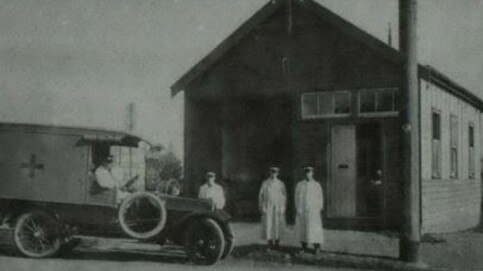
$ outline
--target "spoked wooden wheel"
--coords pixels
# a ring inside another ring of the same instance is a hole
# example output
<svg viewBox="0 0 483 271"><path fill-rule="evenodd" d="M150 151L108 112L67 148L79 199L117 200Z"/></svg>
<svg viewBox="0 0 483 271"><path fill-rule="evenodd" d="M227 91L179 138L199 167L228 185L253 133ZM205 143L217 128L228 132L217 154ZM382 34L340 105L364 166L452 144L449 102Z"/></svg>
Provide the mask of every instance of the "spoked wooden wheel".
<svg viewBox="0 0 483 271"><path fill-rule="evenodd" d="M57 253L60 247L60 241L55 227L56 227L54 219L48 214L41 212L29 212L21 215L18 219L15 226L14 237L15 246L23 255L34 258L40 258L49 257Z"/></svg>
<svg viewBox="0 0 483 271"><path fill-rule="evenodd" d="M202 219L191 225L188 230L185 236L185 246L192 261L197 264L208 265L214 264L222 257L225 247L225 241L222 229L220 227L217 222L212 219Z"/></svg>
<svg viewBox="0 0 483 271"><path fill-rule="evenodd" d="M225 247L223 253L221 257L221 261L222 260L226 258L230 255L233 250L235 245L235 241L233 237L227 237L229 238L225 238Z"/></svg>

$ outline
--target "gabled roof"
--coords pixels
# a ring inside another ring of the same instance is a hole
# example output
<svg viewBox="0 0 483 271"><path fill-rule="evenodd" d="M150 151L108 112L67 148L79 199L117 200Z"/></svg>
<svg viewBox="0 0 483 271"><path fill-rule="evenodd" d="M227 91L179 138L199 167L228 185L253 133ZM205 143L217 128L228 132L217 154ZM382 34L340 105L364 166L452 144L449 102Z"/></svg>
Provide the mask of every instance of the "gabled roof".
<svg viewBox="0 0 483 271"><path fill-rule="evenodd" d="M227 38L223 41L206 56L202 59L176 82L171 86L172 92L172 96L174 96L185 88L190 82L196 78L210 67L248 34L258 25L277 11L283 4L286 0L274 0L269 2L265 5L248 20L244 23Z"/></svg>
<svg viewBox="0 0 483 271"><path fill-rule="evenodd" d="M206 71L219 60L231 49L235 46L247 35L270 16L281 8L286 6L289 2L293 5L300 5L312 12L320 19L325 22L332 25L340 31L364 44L376 52L383 57L393 62L402 64L402 56L399 51L378 39L319 4L312 0L271 0L207 55L203 58L193 67L171 86L172 96L183 90L194 80ZM419 74L425 79L437 84L444 89L454 95L462 99L483 110L483 101L478 97L437 70L429 66L419 65Z"/></svg>

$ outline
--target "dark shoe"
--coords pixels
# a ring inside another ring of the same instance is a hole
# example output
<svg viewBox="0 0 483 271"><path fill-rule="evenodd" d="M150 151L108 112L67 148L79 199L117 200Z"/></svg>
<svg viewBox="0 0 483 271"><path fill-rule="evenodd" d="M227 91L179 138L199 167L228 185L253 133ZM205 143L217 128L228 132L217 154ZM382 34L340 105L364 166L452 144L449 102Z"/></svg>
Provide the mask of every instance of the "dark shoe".
<svg viewBox="0 0 483 271"><path fill-rule="evenodd" d="M266 249L267 251L271 251L273 249L274 245L273 241L271 240L267 240L267 245Z"/></svg>
<svg viewBox="0 0 483 271"><path fill-rule="evenodd" d="M274 249L279 249L280 247L280 240L275 240L274 243Z"/></svg>
<svg viewBox="0 0 483 271"><path fill-rule="evenodd" d="M315 255L320 255L321 253L321 249L320 244L314 244L314 248L313 253Z"/></svg>
<svg viewBox="0 0 483 271"><path fill-rule="evenodd" d="M310 256L311 254L309 250L307 249L299 249L299 250L295 255L296 257L301 258L306 258Z"/></svg>

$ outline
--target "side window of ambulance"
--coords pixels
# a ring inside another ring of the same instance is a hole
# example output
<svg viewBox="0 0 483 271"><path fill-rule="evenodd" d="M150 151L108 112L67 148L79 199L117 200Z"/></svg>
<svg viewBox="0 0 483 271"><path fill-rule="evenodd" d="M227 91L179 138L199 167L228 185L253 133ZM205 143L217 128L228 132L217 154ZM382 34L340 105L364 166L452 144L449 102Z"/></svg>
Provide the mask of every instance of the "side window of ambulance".
<svg viewBox="0 0 483 271"><path fill-rule="evenodd" d="M97 168L106 157L109 156L110 149L108 144L100 143L94 143L92 144L91 153L91 161L93 165L93 169Z"/></svg>

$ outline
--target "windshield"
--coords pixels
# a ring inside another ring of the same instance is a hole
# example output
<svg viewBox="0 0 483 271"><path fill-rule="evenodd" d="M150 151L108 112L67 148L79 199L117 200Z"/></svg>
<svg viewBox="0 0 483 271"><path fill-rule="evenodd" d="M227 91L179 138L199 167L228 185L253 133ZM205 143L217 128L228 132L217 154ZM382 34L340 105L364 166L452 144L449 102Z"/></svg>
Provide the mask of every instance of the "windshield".
<svg viewBox="0 0 483 271"><path fill-rule="evenodd" d="M146 173L145 170L146 169L145 158L149 151L149 145L142 141L137 145L140 145L136 148L134 147L118 146L114 145L110 146L110 154L113 158L113 169L115 169L114 174L118 175L118 179L119 178L126 181L131 179L136 176L138 176L138 181L135 186L137 186L138 190L143 189L145 182L144 182Z"/></svg>

